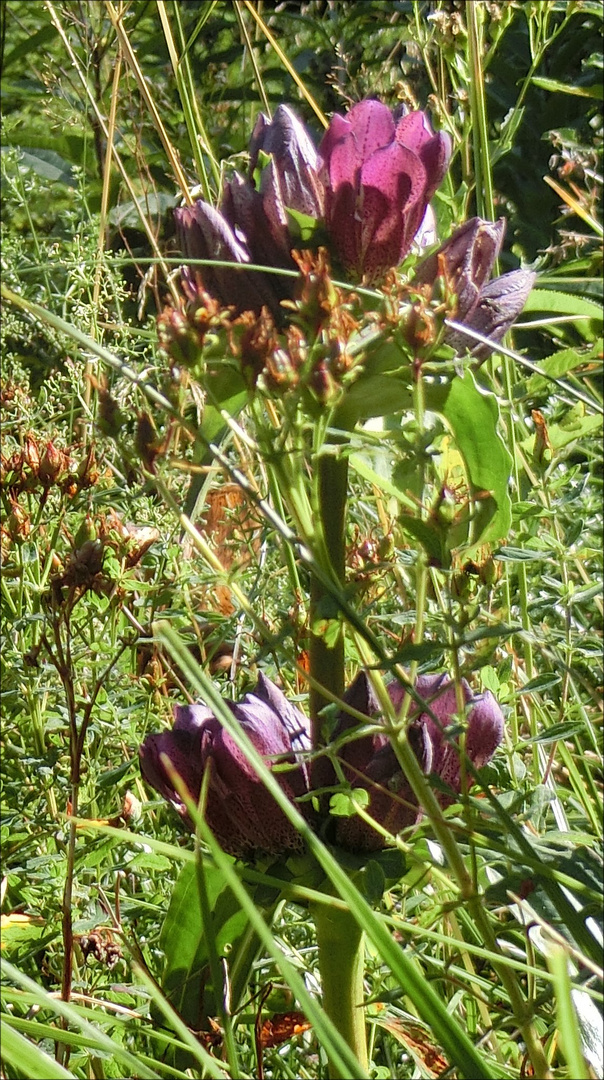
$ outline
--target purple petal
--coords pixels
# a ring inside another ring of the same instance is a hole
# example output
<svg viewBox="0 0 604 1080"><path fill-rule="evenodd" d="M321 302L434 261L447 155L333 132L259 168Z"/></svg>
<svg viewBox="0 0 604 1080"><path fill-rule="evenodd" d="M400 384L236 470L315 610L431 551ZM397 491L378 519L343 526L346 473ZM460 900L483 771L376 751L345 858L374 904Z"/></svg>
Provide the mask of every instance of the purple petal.
<svg viewBox="0 0 604 1080"><path fill-rule="evenodd" d="M351 776L352 787L363 787L370 793L370 799L367 812L393 835L416 823L420 815L418 803L409 783L401 769L393 747L389 740L373 757L366 769L364 778ZM384 847L383 836L356 814L349 818L338 819L336 830L336 840L342 846L353 851L376 851ZM420 723L413 723L408 730L409 741L423 772L430 773L432 751L430 739L424 725Z"/></svg>
<svg viewBox="0 0 604 1080"><path fill-rule="evenodd" d="M199 199L192 207L176 208L175 215L179 243L186 258L223 260L242 264L250 261L249 251L236 237L229 224L220 213L208 204ZM266 300L258 281L258 275L238 271L227 267L205 266L197 268L207 290L226 306L234 305L238 313L245 310L252 310L259 313Z"/></svg>
<svg viewBox="0 0 604 1080"><path fill-rule="evenodd" d="M360 160L364 161L377 150L387 146L394 141L395 133L395 125L391 110L380 101L373 99L366 99L354 105L347 114L346 119L352 131Z"/></svg>
<svg viewBox="0 0 604 1080"><path fill-rule="evenodd" d="M257 121L250 146L250 165L252 173L256 165L259 149L272 156L271 166L276 178L272 182L278 184L282 201L284 206L315 217L321 216L323 209L323 189L318 177L319 161L317 152L303 124L287 106L280 104L271 123L262 113ZM266 169L262 178L262 195L266 192Z"/></svg>
<svg viewBox="0 0 604 1080"><path fill-rule="evenodd" d="M466 752L477 769L489 762L497 748L503 740L505 723L503 714L499 705L492 693L487 691L480 695L476 695L472 700L473 706L468 718L468 728L466 738Z"/></svg>
<svg viewBox="0 0 604 1080"><path fill-rule="evenodd" d="M393 142L389 147L376 151L364 164L361 171L362 211L360 252L361 264L358 269L363 270L367 280L371 281L399 263L410 247L416 228L409 235L409 216L415 212L419 214L418 228L426 209L425 191L426 175L422 164L415 153Z"/></svg>
<svg viewBox="0 0 604 1080"><path fill-rule="evenodd" d="M162 760L163 754L169 759L173 768L183 780L193 800L197 801L199 797L203 772L201 758L201 732L171 730L148 736L139 749L139 759L142 774L146 781L167 800L171 802L182 816L186 818L186 810L180 796L176 791Z"/></svg>
<svg viewBox="0 0 604 1080"><path fill-rule="evenodd" d="M463 320L469 327L490 338L494 346L503 338L523 309L537 277L534 272L518 269L495 279L483 288L476 306L469 317ZM447 335L446 341L461 352L470 348L473 356L483 362L494 350L487 345L476 343L472 349L472 339L458 332L450 331Z"/></svg>

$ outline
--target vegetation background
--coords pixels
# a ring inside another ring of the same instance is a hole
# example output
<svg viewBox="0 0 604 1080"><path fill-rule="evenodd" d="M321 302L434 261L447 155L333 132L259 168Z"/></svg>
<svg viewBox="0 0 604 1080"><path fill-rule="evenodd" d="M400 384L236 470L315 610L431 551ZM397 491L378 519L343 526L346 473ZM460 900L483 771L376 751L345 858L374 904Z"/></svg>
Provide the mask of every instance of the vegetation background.
<svg viewBox="0 0 604 1080"><path fill-rule="evenodd" d="M303 885L291 880L252 968L253 990L227 1031L196 1035L192 1008L210 937L217 955L241 934L243 879L258 911L274 899L275 867L240 868L231 892L206 859L207 882L217 913L210 929L191 901L193 845L173 813L142 786L137 747L195 687L174 658L175 644L152 630L159 618L178 632L227 697L240 698L262 668L304 702L305 578L297 595L282 542L219 470L195 474L192 451L149 387L202 423L204 386L174 387L154 324L170 297L169 276L177 261L172 212L182 196L181 176L216 203L226 162L242 167L256 114L288 102L320 138L317 110L328 116L367 96L427 109L455 141L450 181L436 203L440 236L485 206L485 190L509 222L501 270L533 264L540 278L513 341L523 363L498 356L483 373L498 401L502 435L512 456L512 524L505 541L463 562L447 532L435 535L450 557L432 569L425 605L426 669L449 667L451 634L459 664L477 689L492 689L507 712L506 744L483 777L499 795L478 820L451 819L467 865L478 869L498 954L477 932L425 825L409 840L398 868L370 862L354 878L376 921L365 974L372 1077L466 1076L462 1060L441 1051L447 1032L427 1023L400 974L399 953L444 1001L452 1034L462 1029L478 1047L487 1076L533 1076L510 991L497 973L504 964L555 1078L601 1077L601 795L601 271L602 5L597 2L414 3L391 0L280 2L8 2L2 3L2 274L7 291L2 321L3 507L2 1076L9 1077L325 1076L329 1023L320 1019L314 931ZM443 459L420 445L412 416L402 420L391 472L354 473L347 570L357 605L381 641L404 648L417 621L414 564L421 546L402 526L396 496L420 461L437 488ZM244 438L224 441L228 457L266 491L268 464L247 452ZM178 514L186 504L211 540L203 552L185 538ZM265 630L247 616L236 596L244 594ZM191 501L191 485L202 475L201 500ZM283 1042L263 1022L285 1023Z"/></svg>

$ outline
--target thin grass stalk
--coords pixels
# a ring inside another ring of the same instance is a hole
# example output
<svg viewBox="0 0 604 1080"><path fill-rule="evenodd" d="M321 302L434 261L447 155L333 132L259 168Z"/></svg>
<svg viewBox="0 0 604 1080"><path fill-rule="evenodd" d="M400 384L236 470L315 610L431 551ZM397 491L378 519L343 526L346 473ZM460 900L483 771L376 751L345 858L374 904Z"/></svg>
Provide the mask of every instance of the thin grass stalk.
<svg viewBox="0 0 604 1080"><path fill-rule="evenodd" d="M124 59L135 77L141 96L147 107L174 173L175 178L187 203L191 204L192 200L187 181L176 150L173 146L165 128L154 100L123 25L120 11L116 10L112 0L105 0L107 10L118 39L122 47Z"/></svg>
<svg viewBox="0 0 604 1080"><path fill-rule="evenodd" d="M478 216L494 221L494 196L490 162L485 90L482 60L482 29L483 5L472 2L465 5L465 10L467 21L470 74L469 94L474 166L476 207Z"/></svg>
<svg viewBox="0 0 604 1080"><path fill-rule="evenodd" d="M173 70L191 146L191 150L206 202L213 204L213 198L203 154L200 150L200 140L211 162L215 187L218 189L220 182L220 170L210 150L208 138L196 100L195 91L188 55L184 49L184 38L178 2L174 5L173 10L181 41L182 54L179 59L168 17L164 0L158 0L157 7Z"/></svg>
<svg viewBox="0 0 604 1080"><path fill-rule="evenodd" d="M246 7L254 19L256 23L276 53L279 59L317 116L323 127L328 128L328 123L327 119L315 101L313 97L306 88L303 81L293 66L290 62L259 13L254 7L250 0L243 0Z"/></svg>
<svg viewBox="0 0 604 1080"><path fill-rule="evenodd" d="M150 227L143 209L134 189L132 182L117 150L114 141L110 144L107 125L87 81L86 76L66 34L59 17L56 12L52 0L45 0L52 22L60 36L74 68L78 75L96 118L106 140L133 203L137 210L144 230L155 257L163 272L174 301L178 306L180 298L175 285L170 279L167 265L164 261L154 233Z"/></svg>

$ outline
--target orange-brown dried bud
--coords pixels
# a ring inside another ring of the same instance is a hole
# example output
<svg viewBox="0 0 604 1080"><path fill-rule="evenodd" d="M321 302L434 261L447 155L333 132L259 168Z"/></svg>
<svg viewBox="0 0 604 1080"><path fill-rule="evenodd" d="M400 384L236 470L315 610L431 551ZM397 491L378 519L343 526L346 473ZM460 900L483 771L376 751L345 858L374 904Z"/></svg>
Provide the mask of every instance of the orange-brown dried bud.
<svg viewBox="0 0 604 1080"><path fill-rule="evenodd" d="M90 587L94 579L102 570L104 551L104 545L101 539L91 539L86 541L74 552L67 565L65 572L57 583L60 585Z"/></svg>
<svg viewBox="0 0 604 1080"><path fill-rule="evenodd" d="M292 364L295 369L300 369L306 362L308 355L308 351L306 339L301 329L294 324L289 324L286 329L287 351L291 360Z"/></svg>
<svg viewBox="0 0 604 1080"><path fill-rule="evenodd" d="M191 367L198 362L201 356L204 337L210 321L208 313L203 309L199 309L199 323L195 327L189 318L181 311L167 307L157 320L157 331L160 346L174 364L187 368Z"/></svg>
<svg viewBox="0 0 604 1080"><path fill-rule="evenodd" d="M117 402L106 388L102 386L98 386L98 402L97 425L100 431L105 435L112 438L116 438L125 422L125 417Z"/></svg>
<svg viewBox="0 0 604 1080"><path fill-rule="evenodd" d="M85 456L79 464L76 471L77 484L80 489L86 489L94 486L98 481L100 475L95 454L94 448L91 444Z"/></svg>
<svg viewBox="0 0 604 1080"><path fill-rule="evenodd" d="M161 451L161 447L154 421L148 412L144 411L138 414L135 436L135 448L145 466L150 472L155 473L155 461Z"/></svg>
<svg viewBox="0 0 604 1080"><path fill-rule="evenodd" d="M321 405L332 404L339 395L341 391L339 384L334 378L325 359L321 359L315 366L311 374L309 382L309 387Z"/></svg>
<svg viewBox="0 0 604 1080"><path fill-rule="evenodd" d="M280 393L295 387L299 381L299 375L288 354L283 349L279 349L268 358L263 374L264 384L269 391Z"/></svg>
<svg viewBox="0 0 604 1080"><path fill-rule="evenodd" d="M34 436L30 434L26 434L24 444L23 453L25 462L28 466L34 476L37 477L40 465L40 453L38 443Z"/></svg>
<svg viewBox="0 0 604 1080"><path fill-rule="evenodd" d="M436 341L438 334L433 312L421 300L413 303L404 327L404 336L415 355L421 354L428 350Z"/></svg>
<svg viewBox="0 0 604 1080"><path fill-rule="evenodd" d="M255 387L258 378L279 348L279 341L274 321L272 316L267 308L263 307L259 318L249 319L250 313L245 313L241 321L248 322L239 342L239 349L242 371L249 386Z"/></svg>
<svg viewBox="0 0 604 1080"><path fill-rule="evenodd" d="M20 504L16 500L12 500L11 505L11 511L6 520L6 531L12 540L15 542L26 539L30 532L31 522L29 515Z"/></svg>
<svg viewBox="0 0 604 1080"><path fill-rule="evenodd" d="M58 447L56 447L52 441L48 441L39 463L38 475L39 479L44 487L48 488L63 478L68 473L70 460L68 455Z"/></svg>
<svg viewBox="0 0 604 1080"><path fill-rule="evenodd" d="M342 300L331 280L329 258L325 248L319 248L318 252L302 251L292 251L292 255L303 275L296 286L296 308L303 323L311 336L316 335L324 324L329 321L333 311Z"/></svg>

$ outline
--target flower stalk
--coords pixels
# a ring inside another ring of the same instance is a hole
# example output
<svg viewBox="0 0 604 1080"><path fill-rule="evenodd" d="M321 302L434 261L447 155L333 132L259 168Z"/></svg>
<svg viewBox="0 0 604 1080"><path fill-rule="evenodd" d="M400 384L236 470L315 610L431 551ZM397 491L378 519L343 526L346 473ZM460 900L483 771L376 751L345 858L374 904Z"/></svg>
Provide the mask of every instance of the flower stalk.
<svg viewBox="0 0 604 1080"><path fill-rule="evenodd" d="M364 1069L368 1068L365 1014L363 1006L364 934L356 919L347 911L322 904L311 904L311 912L316 928L323 1008L347 1043ZM329 1072L331 1080L343 1080L348 1074L342 1073L335 1062L330 1061Z"/></svg>

